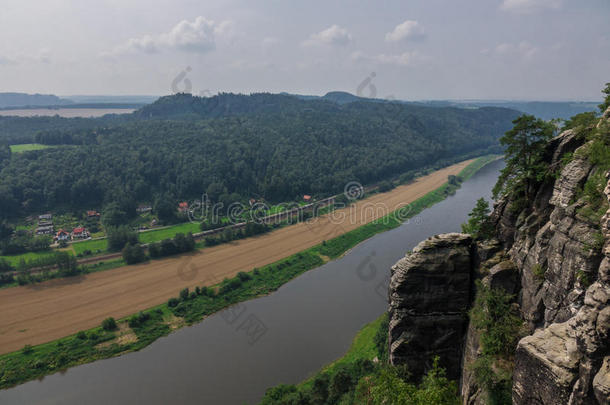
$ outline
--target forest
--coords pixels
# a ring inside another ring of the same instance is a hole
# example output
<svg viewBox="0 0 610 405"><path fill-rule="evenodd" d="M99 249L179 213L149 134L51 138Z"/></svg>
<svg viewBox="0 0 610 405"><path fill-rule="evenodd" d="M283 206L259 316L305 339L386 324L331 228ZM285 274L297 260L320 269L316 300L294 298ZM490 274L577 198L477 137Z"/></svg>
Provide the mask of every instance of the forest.
<svg viewBox="0 0 610 405"><path fill-rule="evenodd" d="M290 200L305 194L319 195L340 192L348 181L370 184L425 165L444 164L463 158L499 151L498 139L509 129L518 112L502 108L469 109L424 107L410 105L359 101L343 105L324 100L303 100L287 95L257 94L251 96L227 94L206 98L181 94L165 97L129 115L86 119L82 118L38 117L28 118L0 117L0 218L13 218L44 211L67 211L118 206L130 216L139 202L174 201L199 198L205 192L213 202L262 198L272 202ZM35 143L55 146L49 149L10 154L7 144Z"/></svg>

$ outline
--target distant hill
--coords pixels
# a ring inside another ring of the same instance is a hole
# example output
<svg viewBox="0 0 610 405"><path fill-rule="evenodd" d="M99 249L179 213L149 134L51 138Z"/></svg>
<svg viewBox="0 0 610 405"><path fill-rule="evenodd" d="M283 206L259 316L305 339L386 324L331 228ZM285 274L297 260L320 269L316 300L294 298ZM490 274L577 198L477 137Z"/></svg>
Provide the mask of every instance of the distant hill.
<svg viewBox="0 0 610 405"><path fill-rule="evenodd" d="M352 94L348 92L340 91L334 91L326 93L324 96L307 95L303 95L286 93L281 93L279 94L292 96L298 98L302 100L324 100L331 101L338 104L345 104L359 101L382 102L388 102L388 100L380 99L376 99L360 97Z"/></svg>
<svg viewBox="0 0 610 405"><path fill-rule="evenodd" d="M0 108L13 107L40 106L50 106L65 105L73 103L69 100L60 98L54 95L33 94L19 93L0 93Z"/></svg>
<svg viewBox="0 0 610 405"><path fill-rule="evenodd" d="M537 116L538 117L547 120L558 118L566 120L577 114L592 111L596 111L597 107L600 102L580 101L529 101L483 100L440 100L408 101L392 100L390 101L398 103L434 107L478 108L483 107L495 107L506 108ZM332 91L323 96L300 95L285 93L281 94L290 95L305 100L326 100L334 102L338 104L345 104L359 101L380 102L390 102L389 100L365 98L357 96L347 92L337 91Z"/></svg>
<svg viewBox="0 0 610 405"><path fill-rule="evenodd" d="M162 97L155 102L142 108L134 113L137 118L148 119L162 118L189 119L213 118L238 115L246 115L272 113L286 113L306 110L317 111L336 111L339 107L337 103L324 100L320 98L304 99L291 95L284 94L256 93L249 95L229 93L223 93L210 97L198 97L185 93Z"/></svg>
<svg viewBox="0 0 610 405"><path fill-rule="evenodd" d="M574 101L560 102L538 101L487 101L483 100L471 101L447 101L442 100L438 101L433 101L421 102L417 104L438 107L445 107L450 106L464 108L491 107L500 107L514 109L547 120L555 118L568 119L573 116L584 112L597 111L599 102L586 102Z"/></svg>

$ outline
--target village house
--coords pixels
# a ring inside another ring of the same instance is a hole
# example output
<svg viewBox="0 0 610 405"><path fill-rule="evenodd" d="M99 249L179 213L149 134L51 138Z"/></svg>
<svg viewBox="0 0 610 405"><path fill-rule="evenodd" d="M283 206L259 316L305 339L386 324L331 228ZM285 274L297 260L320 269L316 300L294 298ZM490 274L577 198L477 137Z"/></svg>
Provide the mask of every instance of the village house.
<svg viewBox="0 0 610 405"><path fill-rule="evenodd" d="M307 202L311 201L312 198L311 195L304 195L303 198L303 200Z"/></svg>
<svg viewBox="0 0 610 405"><path fill-rule="evenodd" d="M101 215L100 213L94 210L88 210L87 213L87 217L89 218L93 218L100 217Z"/></svg>
<svg viewBox="0 0 610 405"><path fill-rule="evenodd" d="M85 239L89 237L89 233L86 228L82 227L76 227L78 228L74 228L71 234L72 240Z"/></svg>
<svg viewBox="0 0 610 405"><path fill-rule="evenodd" d="M178 211L182 213L184 213L188 211L188 203L186 202L180 202L178 206Z"/></svg>
<svg viewBox="0 0 610 405"><path fill-rule="evenodd" d="M56 234L55 239L57 242L66 241L70 240L70 233L62 229L60 229Z"/></svg>

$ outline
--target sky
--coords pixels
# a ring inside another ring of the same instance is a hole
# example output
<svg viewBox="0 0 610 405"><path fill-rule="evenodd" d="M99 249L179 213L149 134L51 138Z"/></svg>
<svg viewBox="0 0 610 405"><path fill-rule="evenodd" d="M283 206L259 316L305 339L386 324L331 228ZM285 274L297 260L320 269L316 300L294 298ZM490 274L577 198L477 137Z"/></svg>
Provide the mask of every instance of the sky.
<svg viewBox="0 0 610 405"><path fill-rule="evenodd" d="M601 100L601 90L610 77L610 0L402 0L352 1L242 0L37 0L0 0L0 93L9 91L64 95L165 95L184 90L200 96L220 93L283 92L322 95L329 91L345 91L362 96L408 100L453 99L568 100Z"/></svg>

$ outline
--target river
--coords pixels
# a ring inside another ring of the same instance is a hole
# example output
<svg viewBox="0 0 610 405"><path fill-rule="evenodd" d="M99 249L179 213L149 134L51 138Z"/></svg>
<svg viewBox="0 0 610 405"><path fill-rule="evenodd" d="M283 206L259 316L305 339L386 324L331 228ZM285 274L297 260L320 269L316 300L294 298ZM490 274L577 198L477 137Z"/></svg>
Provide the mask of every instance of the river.
<svg viewBox="0 0 610 405"><path fill-rule="evenodd" d="M1 404L180 404L184 403L237 405L258 403L267 388L283 383L292 384L303 380L347 351L353 338L361 328L381 315L387 308L387 283L390 267L421 240L438 233L458 231L479 197L488 198L504 162L498 161L486 166L463 184L456 194L428 209L396 229L377 235L354 248L343 257L303 274L274 293L211 316L199 324L181 329L157 341L141 351L80 366L0 392Z"/></svg>

